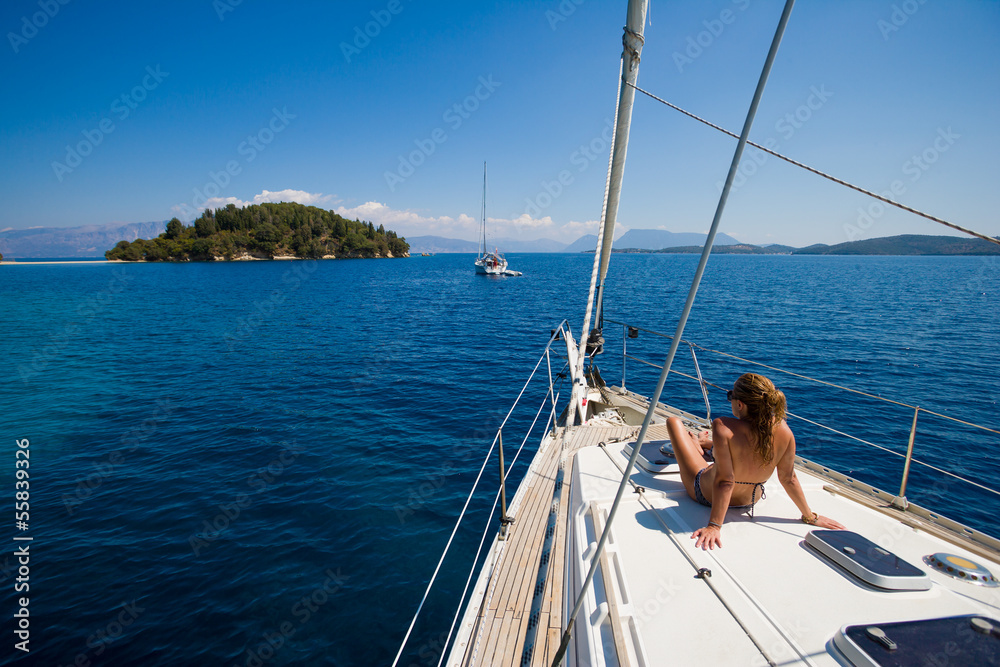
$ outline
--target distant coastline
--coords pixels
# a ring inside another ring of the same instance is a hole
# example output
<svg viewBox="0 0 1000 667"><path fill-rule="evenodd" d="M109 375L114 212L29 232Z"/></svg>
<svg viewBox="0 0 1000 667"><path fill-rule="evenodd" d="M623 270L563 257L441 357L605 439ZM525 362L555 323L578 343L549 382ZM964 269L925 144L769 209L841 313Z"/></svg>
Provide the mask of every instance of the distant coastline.
<svg viewBox="0 0 1000 667"><path fill-rule="evenodd" d="M917 256L1000 255L1000 246L981 239L946 236L901 235L897 236L862 240L833 245L816 244L802 248L780 245L758 246L746 243L713 246L712 254L800 255L856 255ZM702 253L702 246L682 246L658 249L616 248L612 252L621 253L685 254Z"/></svg>
<svg viewBox="0 0 1000 667"><path fill-rule="evenodd" d="M175 217L167 223L165 232L152 239L123 240L105 254L106 259L130 262L239 261L300 259L385 258L409 257L409 244L394 232L372 223L346 219L334 212L300 204L283 202L247 206L239 208L232 204L213 211L208 209L188 227Z"/></svg>
<svg viewBox="0 0 1000 667"><path fill-rule="evenodd" d="M452 253L477 253L477 242L433 236L395 237L395 233L359 220L347 221L331 211L291 204L267 204L263 206L288 206L301 208L300 212L291 211L285 226L272 222L277 218L265 210L251 211L249 225L271 216L271 227L238 229L220 234L218 220L230 215L229 207L212 212L217 235L210 234L212 224L203 218L189 227L177 220L170 234L164 232L168 223L118 223L67 228L39 228L0 231L0 263L4 254L20 263L48 261L97 260L111 247L134 248L130 261L251 260L290 257L313 258L390 257ZM978 239L950 236L903 235L830 245L817 244L799 248L783 244L753 245L719 234L712 252L717 254L878 255L994 255L1000 253L1000 246ZM633 229L614 242L613 252L699 254L706 235L701 234ZM596 235L584 235L569 245L544 238L526 241L506 237L491 241L507 253L594 253ZM204 255L206 238L211 256Z"/></svg>
<svg viewBox="0 0 1000 667"><path fill-rule="evenodd" d="M0 265L54 265L77 264L102 264L123 263L117 260L86 259L50 260L39 259L39 260L32 259L20 260L6 260L0 259Z"/></svg>

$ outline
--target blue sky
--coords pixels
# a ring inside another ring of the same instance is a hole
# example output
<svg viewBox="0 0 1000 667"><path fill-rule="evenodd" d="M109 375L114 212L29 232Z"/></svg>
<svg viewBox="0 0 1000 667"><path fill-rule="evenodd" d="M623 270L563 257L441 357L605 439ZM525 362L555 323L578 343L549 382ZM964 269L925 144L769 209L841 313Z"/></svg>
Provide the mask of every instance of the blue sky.
<svg viewBox="0 0 1000 667"><path fill-rule="evenodd" d="M80 0L9 0L0 11L0 72L7 95L0 111L0 229L185 219L206 205L295 199L382 224L406 236L476 237L484 159L490 163L488 210L492 234L527 239L545 237L567 242L597 229L607 165L607 125L613 117L626 2L583 0L472 2L401 0L279 3L256 0L97 3ZM1000 235L1000 166L1000 2L800 0L795 8L750 138L871 190L893 191L899 201L987 234ZM653 0L640 72L640 86L734 131L740 130L782 3L749 0L678 3ZM706 231L736 142L640 95L637 99L619 219L622 227ZM745 168L728 206L721 230L746 242L804 245L907 233L953 234L930 221L872 205L872 201L770 157Z"/></svg>

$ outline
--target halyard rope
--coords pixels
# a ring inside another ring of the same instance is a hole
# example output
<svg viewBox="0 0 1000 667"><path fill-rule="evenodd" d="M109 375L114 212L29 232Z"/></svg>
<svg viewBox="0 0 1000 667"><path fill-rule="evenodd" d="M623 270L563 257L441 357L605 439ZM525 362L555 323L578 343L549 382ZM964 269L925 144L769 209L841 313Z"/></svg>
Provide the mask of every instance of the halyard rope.
<svg viewBox="0 0 1000 667"><path fill-rule="evenodd" d="M811 167L751 141L747 141L747 144L787 162L827 179L890 205L972 236L1000 245L1000 239L992 237L944 220L860 187ZM633 84L626 82L629 86L655 100L687 116L734 138L740 138L736 134L708 121Z"/></svg>
<svg viewBox="0 0 1000 667"><path fill-rule="evenodd" d="M609 163L606 181L600 224L597 237L596 249L590 282L583 326L580 335L580 344L583 350L579 355L577 364L574 368L574 382L583 376L583 370L586 354L586 345L589 338L591 318L593 313L597 281L601 263L601 259L612 173L612 166L614 159L615 140L617 136L618 114L618 105L616 105L614 127L609 154ZM620 65L618 95L621 95L622 86L625 82L624 73L624 57ZM581 424L585 419L585 413L581 415ZM576 410L578 406L574 405L569 409ZM574 392L573 399L574 404L577 399ZM574 418L571 411L570 419Z"/></svg>

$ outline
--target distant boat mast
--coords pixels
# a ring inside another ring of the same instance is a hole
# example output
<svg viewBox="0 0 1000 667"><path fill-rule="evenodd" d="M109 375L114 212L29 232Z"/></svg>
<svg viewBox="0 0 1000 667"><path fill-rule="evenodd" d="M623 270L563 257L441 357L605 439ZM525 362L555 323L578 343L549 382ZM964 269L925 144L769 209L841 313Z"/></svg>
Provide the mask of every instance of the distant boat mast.
<svg viewBox="0 0 1000 667"><path fill-rule="evenodd" d="M486 199L487 177L487 164L484 160L484 170L483 191L481 217L482 238L481 242L480 257L486 252Z"/></svg>

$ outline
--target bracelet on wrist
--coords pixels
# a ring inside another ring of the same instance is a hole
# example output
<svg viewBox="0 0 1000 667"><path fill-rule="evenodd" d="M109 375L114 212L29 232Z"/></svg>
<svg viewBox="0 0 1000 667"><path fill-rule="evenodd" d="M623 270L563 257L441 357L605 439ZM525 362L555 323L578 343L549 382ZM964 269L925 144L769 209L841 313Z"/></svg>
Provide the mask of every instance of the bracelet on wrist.
<svg viewBox="0 0 1000 667"><path fill-rule="evenodd" d="M804 515L801 516L801 521L808 525L815 525L818 520L818 513L813 512L811 518L808 518Z"/></svg>
<svg viewBox="0 0 1000 667"><path fill-rule="evenodd" d="M708 524L709 526L713 526L717 528L721 529L722 525L713 521L709 521Z"/></svg>

